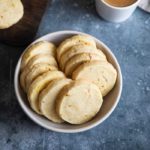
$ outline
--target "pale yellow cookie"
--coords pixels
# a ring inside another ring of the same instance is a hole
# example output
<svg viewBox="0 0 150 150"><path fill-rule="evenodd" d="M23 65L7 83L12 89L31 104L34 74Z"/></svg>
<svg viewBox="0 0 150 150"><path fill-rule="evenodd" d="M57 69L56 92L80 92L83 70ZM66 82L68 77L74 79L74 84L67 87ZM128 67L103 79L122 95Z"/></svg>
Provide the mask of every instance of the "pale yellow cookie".
<svg viewBox="0 0 150 150"><path fill-rule="evenodd" d="M26 92L26 84L25 86L26 82L25 84L25 79L28 73L29 73L33 66L28 68L27 66L21 73L20 76L20 85L24 92Z"/></svg>
<svg viewBox="0 0 150 150"><path fill-rule="evenodd" d="M76 35L72 37L65 40L61 43L57 49L57 58L59 62L60 58L62 55L64 53L73 46L79 44L83 44L95 47L96 49L96 44L92 37L91 36L83 35Z"/></svg>
<svg viewBox="0 0 150 150"><path fill-rule="evenodd" d="M81 65L73 72L72 77L74 80L83 79L88 80L96 84L99 88L103 96L107 95L109 91L113 88L116 82L117 76L117 72L115 68L109 63L104 61L102 62L96 61L94 62L87 62Z"/></svg>
<svg viewBox="0 0 150 150"><path fill-rule="evenodd" d="M0 0L0 29L3 29L8 28L17 23L22 17L24 12L22 2L19 0Z"/></svg>
<svg viewBox="0 0 150 150"><path fill-rule="evenodd" d="M63 87L71 82L71 80L69 79L64 78L62 79L58 79L54 80L51 82L50 82L48 86L43 90L42 91L39 96L39 104L41 112L45 117L52 121L57 123L61 123L64 122L59 116L56 112L56 108L55 104L57 100L57 97L59 93Z"/></svg>
<svg viewBox="0 0 150 150"><path fill-rule="evenodd" d="M20 83L23 90L26 91L25 79L28 73L30 72L34 65L39 64L44 64L42 63L46 64L45 63L53 66L57 68L57 63L53 56L46 54L42 54L40 55L41 54L37 55L30 59L30 60L26 66L22 71L20 77Z"/></svg>
<svg viewBox="0 0 150 150"><path fill-rule="evenodd" d="M48 54L39 54L31 58L27 65L26 64L27 67L32 66L38 63L46 63L50 65L52 65L56 67L58 67L56 60L54 57Z"/></svg>
<svg viewBox="0 0 150 150"><path fill-rule="evenodd" d="M98 87L94 84L90 82L78 80L78 81L71 82L71 83L65 86L64 87L61 91L58 96L56 107L56 110L62 119L67 122L73 124L81 124L86 122L90 120L97 114L101 107L103 100L101 93Z"/></svg>
<svg viewBox="0 0 150 150"><path fill-rule="evenodd" d="M71 76L72 74L75 69L80 65L85 62L92 61L96 61L94 60L100 61L104 61L104 59L100 56L96 54L84 53L80 54L78 54L72 57L67 63L65 67L65 72L66 76L72 77Z"/></svg>
<svg viewBox="0 0 150 150"><path fill-rule="evenodd" d="M50 82L51 81L55 79L64 78L65 76L62 72L58 71L49 71L37 77L32 83L29 88L27 93L28 99L32 109L39 114L41 114L39 107L39 102L38 98L39 94Z"/></svg>
<svg viewBox="0 0 150 150"><path fill-rule="evenodd" d="M67 62L68 61L74 56L78 54L85 53L97 54L98 55L102 57L102 59L106 60L107 61L105 54L100 50L99 50L96 48L92 46L90 46L83 44L78 44L80 45L76 45L72 47L72 48L68 50L60 57L59 64L62 70L64 70L64 68Z"/></svg>
<svg viewBox="0 0 150 150"><path fill-rule="evenodd" d="M46 54L51 55L55 57L56 49L56 48L54 44L47 41L42 41L35 43L28 47L25 51L22 57L21 66L21 70L27 65L31 58L37 55L42 54Z"/></svg>
<svg viewBox="0 0 150 150"><path fill-rule="evenodd" d="M44 64L43 63L35 65L34 65L32 69L30 69L29 73L26 75L25 80L26 92L28 90L30 85L34 80L35 79L40 75L48 71L51 71L56 70L58 69L54 66L48 64Z"/></svg>

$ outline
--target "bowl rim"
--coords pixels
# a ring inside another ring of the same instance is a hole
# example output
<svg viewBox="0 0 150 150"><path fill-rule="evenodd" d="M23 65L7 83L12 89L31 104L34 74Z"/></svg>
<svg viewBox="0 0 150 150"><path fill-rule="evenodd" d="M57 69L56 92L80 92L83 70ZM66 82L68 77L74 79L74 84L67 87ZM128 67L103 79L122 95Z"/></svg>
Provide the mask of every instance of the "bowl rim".
<svg viewBox="0 0 150 150"><path fill-rule="evenodd" d="M112 52L111 49L100 40L96 38L89 34L77 31L71 30L64 30L62 31L58 31L46 34L47 35L42 36L31 43L30 45L38 41L39 41L45 37L62 34L74 34L89 35L93 37L97 43L100 43L110 54L114 62L115 62L118 69L118 73L120 77L118 96L117 96L116 100L111 108L102 118L91 124L87 126L82 127L77 129L61 129L50 126L47 125L37 119L29 112L26 105L24 104L22 99L20 95L18 84L19 84L18 77L20 69L20 66L22 54L20 57L18 61L15 69L14 82L15 94L18 102L22 109L29 118L34 122L40 126L46 129L57 132L66 133L73 133L82 132L93 128L97 126L107 119L112 113L116 107L119 102L121 96L123 83L122 76L122 74L120 66L115 56ZM23 54L25 51L25 50L21 53Z"/></svg>

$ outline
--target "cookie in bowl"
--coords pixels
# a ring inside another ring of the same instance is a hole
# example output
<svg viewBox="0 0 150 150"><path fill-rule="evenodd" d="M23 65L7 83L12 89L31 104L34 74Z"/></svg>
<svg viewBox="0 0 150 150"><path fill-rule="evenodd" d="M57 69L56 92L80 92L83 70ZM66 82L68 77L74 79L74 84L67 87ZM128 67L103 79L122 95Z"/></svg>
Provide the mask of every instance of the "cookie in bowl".
<svg viewBox="0 0 150 150"><path fill-rule="evenodd" d="M57 111L61 118L67 122L73 124L82 124L90 120L97 114L101 107L103 100L101 93L99 89L96 85L91 83L84 80L80 80L72 82L71 83L65 86L64 87L59 94L58 97L56 108Z"/></svg>
<svg viewBox="0 0 150 150"><path fill-rule="evenodd" d="M117 74L115 69L108 61L106 56L101 50L96 47L96 42L92 38L87 36L76 35L66 39L56 48L54 44L50 42L42 41L36 43L28 47L22 58L21 68L22 70L20 77L21 86L26 93L31 107L35 112L44 116L50 120L54 122L61 123L65 121L72 124L81 124L91 119L95 116L94 112L98 112L100 110L92 110L90 106L86 108L86 114L84 111L85 105L95 105L90 102L90 97L85 98L87 93L83 93L88 90L91 96L90 89L92 92L92 88L86 90L86 86L93 87L93 83L98 89L100 94L99 99L99 105L92 100L95 104L100 109L103 99L103 97L107 95L114 86L116 82ZM74 92L73 99L68 97L64 98L66 95L70 95L69 92L72 88L72 86L75 86L73 92ZM75 106L68 108L68 105L63 107L63 101L67 101L71 106L70 102L74 103ZM79 114L74 114L74 108L79 109L83 109L83 110L79 110ZM76 118L80 115L87 116L87 118ZM65 118L70 114L73 113L71 117ZM73 82L65 86L66 84L72 81L70 80L74 80ZM58 66L65 68L62 71ZM69 111L70 113L61 115L66 112ZM83 108L79 105L83 103ZM78 84L80 89L78 91ZM66 92L66 94L60 94ZM55 111L57 108L57 112ZM67 119L71 119L70 121ZM74 98L77 97L77 99Z"/></svg>
<svg viewBox="0 0 150 150"><path fill-rule="evenodd" d="M120 69L115 58L110 50L100 41L89 35L84 34L79 32L56 32L37 40L33 44L40 42L45 41L57 46L55 46L55 55L47 54L36 51L36 52L29 60L25 67L21 68L22 56L20 59L18 66L16 70L15 79L16 84L15 85L16 93L18 97L18 100L22 107L29 116L36 122L45 128L50 129L56 131L68 133L84 131L93 127L101 123L109 116L116 106L117 102L118 103L121 92L122 86L122 79ZM26 74L24 75L25 91L23 91L18 80L24 70L28 70ZM65 40L72 42L63 47L67 49L61 51L61 53L59 60L57 51ZM82 41L86 41L84 37L90 39L91 44L87 44L86 42L76 42L70 39L77 39L74 37L82 37ZM40 58L40 61L33 61L36 63L29 63L34 58ZM57 67L53 62L51 58L52 56L57 63ZM65 72L66 67L69 66L68 68L69 75ZM44 55L50 55L49 59L45 59ZM61 66L65 67L63 70ZM24 54L28 51L26 50Z"/></svg>
<svg viewBox="0 0 150 150"><path fill-rule="evenodd" d="M106 57L104 53L100 50L92 46L87 45L83 44L80 44L73 46L60 57L60 62L59 60L60 69L61 67L63 71L65 67L67 62L74 56L78 54L84 53L84 54L88 53L89 54L95 54L101 56L105 61L106 59Z"/></svg>

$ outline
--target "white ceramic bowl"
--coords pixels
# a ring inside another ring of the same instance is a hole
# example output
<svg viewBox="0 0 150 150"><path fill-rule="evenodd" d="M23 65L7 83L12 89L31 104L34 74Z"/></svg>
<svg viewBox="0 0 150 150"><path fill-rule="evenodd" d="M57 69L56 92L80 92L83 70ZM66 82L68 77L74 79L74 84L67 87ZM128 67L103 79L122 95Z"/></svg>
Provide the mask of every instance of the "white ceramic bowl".
<svg viewBox="0 0 150 150"><path fill-rule="evenodd" d="M32 110L29 105L25 95L21 89L19 83L19 76L20 70L21 56L16 67L14 79L14 83L16 95L19 103L22 108L27 115L36 123L41 126L47 129L59 132L68 133L74 133L84 131L92 128L102 123L105 119L109 117L112 112L113 112L119 101L121 95L122 89L122 77L121 70L116 58L115 57L111 51L104 43L99 40L95 38L94 38L97 44L97 47L101 49L106 55L108 59L109 62L113 64L113 66L117 69L118 75L117 81L115 86L111 92L104 98L104 101L101 109L99 113L90 121L86 123L79 125L72 125L65 123L61 124L57 124L52 122L41 116L37 114L33 111ZM86 34L84 33L83 33L75 31L59 31L57 32L51 33L44 36L35 41L36 42L41 40L45 40L53 42L57 45L58 44L64 39L77 34Z"/></svg>

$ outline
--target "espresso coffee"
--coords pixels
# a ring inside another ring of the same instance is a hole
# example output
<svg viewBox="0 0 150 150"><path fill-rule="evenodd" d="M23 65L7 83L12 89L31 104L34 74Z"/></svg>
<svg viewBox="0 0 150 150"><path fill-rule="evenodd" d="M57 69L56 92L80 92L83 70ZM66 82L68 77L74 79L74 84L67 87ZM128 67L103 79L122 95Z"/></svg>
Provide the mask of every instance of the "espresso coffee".
<svg viewBox="0 0 150 150"><path fill-rule="evenodd" d="M131 5L137 1L138 0L104 0L105 2L113 6L118 7L125 7Z"/></svg>

